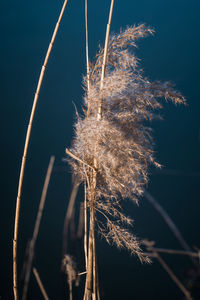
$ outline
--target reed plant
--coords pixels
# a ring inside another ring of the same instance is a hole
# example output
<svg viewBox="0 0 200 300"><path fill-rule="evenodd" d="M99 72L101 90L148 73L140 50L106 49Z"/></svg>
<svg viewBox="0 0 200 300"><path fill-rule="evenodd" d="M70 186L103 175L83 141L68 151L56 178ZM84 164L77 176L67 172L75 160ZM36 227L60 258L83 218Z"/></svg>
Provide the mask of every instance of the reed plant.
<svg viewBox="0 0 200 300"><path fill-rule="evenodd" d="M88 46L87 17L87 1L85 1L86 7L85 13L86 17L86 50L87 74L84 78L84 100L82 113L78 115L74 128L74 137L70 149L66 149L67 159L72 169L74 177L77 181L76 192L79 184L83 184L85 193L84 216L84 243L86 274L84 300L100 299L98 284L97 263L95 237L96 230L109 244L115 245L120 249L127 249L132 254L137 256L141 262L150 262L148 255L142 251L140 241L133 233L132 227L133 221L123 210L123 201L130 199L137 204L144 191L144 187L148 182L148 170L150 165L160 167L154 155L151 121L159 117L157 111L162 108L161 98L171 101L175 104L185 104L185 98L175 90L171 82L151 81L144 76L135 52L137 40L154 33L152 29L143 24L136 26L130 26L116 34L110 35L110 29L114 0L111 0L109 19L108 21L104 48L100 47L94 60L89 63ZM44 73L67 1L64 1L60 16L52 37L41 72L34 100L26 138L19 182L16 209L15 228L13 244L13 282L15 300L19 299L17 284L17 248L19 217L22 187L26 158L33 120ZM70 299L72 299L72 284L77 278L77 273L71 256L67 254L63 260L63 265L67 274L70 293ZM66 217L66 226L67 230L72 213L70 208ZM74 207L74 195L69 207Z"/></svg>
<svg viewBox="0 0 200 300"><path fill-rule="evenodd" d="M96 299L96 280L97 276L96 269L95 230L109 243L128 250L133 254L137 255L141 262L150 262L149 258L141 249L139 240L132 232L131 228L133 220L126 215L122 208L123 200L130 199L137 203L148 181L148 169L150 165L160 167L154 155L152 132L150 125L152 120L158 117L157 111L163 107L160 99L170 100L175 104L185 103L184 97L175 90L171 82L151 81L144 77L137 58L134 52L137 40L153 33L151 28L142 24L137 26L131 26L117 34L113 34L106 40L107 45L104 49L100 47L95 59L89 66L89 75L84 77L85 92L84 99L84 106L82 114L78 116L74 128L74 136L70 150L66 148L66 152L69 156L68 160L74 174L85 186L85 195L89 212L89 231L87 261L87 273L84 300Z"/></svg>

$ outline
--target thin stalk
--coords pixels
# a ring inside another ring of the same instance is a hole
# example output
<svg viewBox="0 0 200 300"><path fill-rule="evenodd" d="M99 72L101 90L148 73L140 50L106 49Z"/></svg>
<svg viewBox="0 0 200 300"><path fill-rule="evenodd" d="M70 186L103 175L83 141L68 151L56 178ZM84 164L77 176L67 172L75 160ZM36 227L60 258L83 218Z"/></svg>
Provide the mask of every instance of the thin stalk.
<svg viewBox="0 0 200 300"><path fill-rule="evenodd" d="M100 296L99 283L98 269L98 265L96 263L97 275L97 299L100 300Z"/></svg>
<svg viewBox="0 0 200 300"><path fill-rule="evenodd" d="M40 224L44 207L46 198L46 196L49 184L52 172L53 166L55 159L55 157L53 156L51 156L49 164L47 171L45 180L40 203L36 220L33 236L32 240L33 240L35 244L38 235Z"/></svg>
<svg viewBox="0 0 200 300"><path fill-rule="evenodd" d="M88 244L87 238L88 240L88 234L87 230L88 226L87 221L87 186L85 181L84 186L84 245L85 263L85 268L87 272L88 268L87 270L88 264L88 247L87 242ZM90 78L89 59L89 55L88 36L88 17L87 4L87 0L85 0L85 39L86 39L85 43L86 51L86 61L87 79L87 92L89 95L90 87ZM89 116L90 112L90 104L88 101L87 113L87 117ZM84 300L85 300L86 294L85 292L84 295ZM87 177L87 173L85 171L86 175ZM85 285L86 287L86 282Z"/></svg>
<svg viewBox="0 0 200 300"><path fill-rule="evenodd" d="M200 172L191 171L189 172L182 170L166 169L162 169L160 170L156 170L155 173L156 174L166 175L169 176L167 175L172 176L190 176L188 177L193 176L191 177L196 176L200 176Z"/></svg>
<svg viewBox="0 0 200 300"><path fill-rule="evenodd" d="M43 284L41 280L38 272L36 268L33 268L33 273L40 289L43 296L45 300L49 300L49 298L47 294Z"/></svg>
<svg viewBox="0 0 200 300"><path fill-rule="evenodd" d="M39 206L36 220L33 234L32 238L30 242L28 257L26 268L24 283L24 286L22 300L26 300L27 296L28 288L30 277L31 270L32 266L33 257L34 257L35 246L39 230L41 220L45 203L46 197L47 192L49 184L55 158L54 156L51 156L49 164L47 171L43 188L40 202Z"/></svg>
<svg viewBox="0 0 200 300"><path fill-rule="evenodd" d="M161 265L169 275L171 278L176 284L183 293L185 296L187 300L193 300L193 299L190 294L189 292L184 286L173 272L166 263L157 252L153 251L153 248L152 251L156 256L156 257Z"/></svg>
<svg viewBox="0 0 200 300"><path fill-rule="evenodd" d="M85 296L84 294L85 300L91 300L92 296L93 289L92 288L93 270L93 248L94 230L94 209L92 206L90 209L90 226L89 237L88 254L87 273L86 277L85 292Z"/></svg>
<svg viewBox="0 0 200 300"><path fill-rule="evenodd" d="M92 175L90 172L90 177L92 182L91 186L89 181L88 184L90 185L88 185L90 197L89 198L90 208L89 213L90 211L89 217L90 215L89 226L89 235L88 248L87 267L87 271L85 285L84 300L90 300L94 297L92 296L93 292L93 257L94 253L93 252L94 232L95 224L94 213L95 197L96 183L95 178L96 180L96 175L94 171L93 170Z"/></svg>
<svg viewBox="0 0 200 300"><path fill-rule="evenodd" d="M75 201L77 194L79 186L79 183L77 179L75 178L73 185L73 186L70 197L69 202L66 213L63 230L63 258L67 251L67 239L69 224L73 214Z"/></svg>
<svg viewBox="0 0 200 300"><path fill-rule="evenodd" d="M178 250L170 249L157 248L153 247L152 250L153 251L163 253L171 254L180 255L184 255L188 256L197 257L199 258L200 257L200 253L193 252L189 251ZM147 249L148 251L148 246Z"/></svg>
<svg viewBox="0 0 200 300"><path fill-rule="evenodd" d="M96 277L96 288L97 300L100 300L100 296L99 283L98 267L97 261L96 248L96 244L94 240L94 244L95 250L94 248L95 256L95 263Z"/></svg>
<svg viewBox="0 0 200 300"><path fill-rule="evenodd" d="M175 224L171 218L168 214L163 208L155 199L151 194L146 191L144 192L144 196L158 212L162 217L178 241L185 251L191 252L191 248L190 247L185 240L182 235L180 231ZM190 257L190 258L195 266L199 269L199 265L197 261L192 257Z"/></svg>
<svg viewBox="0 0 200 300"><path fill-rule="evenodd" d="M83 231L84 217L84 203L82 202L80 203L79 218L78 227L77 234L77 238L80 239L82 238Z"/></svg>
<svg viewBox="0 0 200 300"><path fill-rule="evenodd" d="M20 280L23 281L24 281L27 267L27 264L29 259L30 247L31 239L28 239L28 240L26 244L25 254L24 256L22 268L20 276Z"/></svg>
<svg viewBox="0 0 200 300"><path fill-rule="evenodd" d="M94 225L92 221L91 207L90 210L90 216L89 233L88 248L87 245L87 193L86 184L85 182L84 191L85 195L84 204L84 213L85 219L84 217L85 222L84 231L84 248L85 256L86 272L87 270L85 284L84 300L90 300L92 295L91 293L92 291L92 258L93 254L92 249L92 231L91 229ZM86 44L86 56L87 76L87 91L89 95L90 86L89 69L89 64L88 43L88 35L87 14L87 0L85 0L85 24ZM90 103L88 103L87 116L89 116L90 112Z"/></svg>
<svg viewBox="0 0 200 300"><path fill-rule="evenodd" d="M73 158L74 159L78 161L84 165L85 165L92 169L92 170L96 170L94 168L82 160L74 154L68 149L66 148L65 150L66 154L67 154Z"/></svg>
<svg viewBox="0 0 200 300"><path fill-rule="evenodd" d="M73 296L72 291L72 282L70 282L69 285L69 300L72 300L73 298L73 297L72 294Z"/></svg>
<svg viewBox="0 0 200 300"><path fill-rule="evenodd" d="M92 182L92 184L87 188L89 188L90 198L89 200L90 204L90 208L89 213L90 211L89 229L89 233L88 250L87 267L86 271L87 270L85 286L84 300L90 300L92 299L93 287L93 255L94 255L93 251L94 231L95 224L94 217L94 213L95 193L96 185L95 178L96 180L96 175L92 171L92 174L90 174Z"/></svg>
<svg viewBox="0 0 200 300"><path fill-rule="evenodd" d="M84 183L84 245L85 261L85 268L87 271L87 257L88 253L87 246L87 194L86 183Z"/></svg>
<svg viewBox="0 0 200 300"><path fill-rule="evenodd" d="M74 207L71 218L69 226L70 228L70 237L71 241L74 241L76 238L75 219L76 207L74 204Z"/></svg>
<svg viewBox="0 0 200 300"><path fill-rule="evenodd" d="M105 76L105 72L107 57L108 49L109 39L110 29L112 17L113 12L114 0L111 0L110 10L109 15L109 17L107 25L105 41L104 52L102 68L101 78L101 82L100 89L104 88L103 87L103 81Z"/></svg>
<svg viewBox="0 0 200 300"><path fill-rule="evenodd" d="M85 275L87 272L85 271L80 273L76 274L79 276Z"/></svg>
<svg viewBox="0 0 200 300"><path fill-rule="evenodd" d="M89 57L89 52L88 48L89 50L88 41L88 17L87 4L87 0L85 0L85 36L86 44L85 42L86 52L86 63L87 79L87 94L89 94L90 90L90 74ZM90 102L88 102L87 111L87 117L89 116L90 112Z"/></svg>
<svg viewBox="0 0 200 300"><path fill-rule="evenodd" d="M112 17L113 12L114 0L111 0L110 11L109 13L109 17L107 25L105 41L104 52L102 68L101 78L100 89L100 91L103 87L103 83L105 75L106 64L107 58L108 48L109 40L110 28ZM98 109L98 120L100 120L102 115L102 100L99 104Z"/></svg>
<svg viewBox="0 0 200 300"><path fill-rule="evenodd" d="M87 271L88 261L88 256L87 235L88 237L87 228L88 227L87 220L87 186L85 181L84 186L84 244L85 262L85 267ZM86 60L87 78L87 92L89 95L90 87L90 78L89 59L89 55L88 36L88 17L87 4L87 0L85 0L85 33L86 45L85 43L86 51ZM90 112L90 103L88 103L87 112L87 116L89 116ZM85 171L86 175L87 177L87 173ZM84 295L84 300L85 298L85 293ZM89 180L88 177L87 180ZM88 183L89 185L89 182Z"/></svg>
<svg viewBox="0 0 200 300"><path fill-rule="evenodd" d="M19 225L19 221L21 201L21 197L23 181L26 162L27 153L31 134L32 126L33 121L40 91L45 71L49 58L59 27L62 18L68 1L69 0L65 0L62 7L60 14L53 33L47 52L45 58L40 74L33 103L31 113L27 130L24 148L22 159L19 179L17 197L16 201L15 222L14 227L13 250L13 284L14 300L18 300L18 284L17 263L18 265L17 256L18 243Z"/></svg>
<svg viewBox="0 0 200 300"><path fill-rule="evenodd" d="M94 254L95 247L93 246L95 242L95 230L94 232L95 224L95 213L96 197L95 193L96 189L97 177L96 171L93 170L91 176L92 187L90 203L90 225L89 240L88 259L87 272L85 290L84 299L87 300L91 300L92 294L92 290L95 298L96 298L96 261L95 264L94 266L95 256L95 252ZM111 2L108 22L106 32L104 51L101 78L100 89L104 88L103 87L103 82L105 75L105 71L107 58L109 38L110 28L113 10L114 0L111 0ZM97 120L100 121L102 117L102 100L101 100L98 105ZM94 156L94 169L97 170L98 168L98 163L96 158ZM93 283L93 287L92 289L92 285Z"/></svg>
<svg viewBox="0 0 200 300"><path fill-rule="evenodd" d="M97 284L97 273L96 258L96 250L95 239L93 235L93 300L96 300Z"/></svg>
<svg viewBox="0 0 200 300"><path fill-rule="evenodd" d="M183 248L187 251L191 251L191 250L188 244L187 244L179 230L171 218L168 214L163 208L155 199L149 192L145 191L144 193L144 197L148 200L159 213L167 224L172 232L175 236Z"/></svg>
<svg viewBox="0 0 200 300"><path fill-rule="evenodd" d="M87 15L88 15L87 12L87 0L85 0L85 26L86 42L86 60L87 76L87 84L88 92L89 94L90 86L90 79L89 75L90 77L89 73L90 75L89 62L89 58L88 47L89 49L88 44L88 22L87 18L88 20ZM88 108L88 114L89 112L89 106Z"/></svg>

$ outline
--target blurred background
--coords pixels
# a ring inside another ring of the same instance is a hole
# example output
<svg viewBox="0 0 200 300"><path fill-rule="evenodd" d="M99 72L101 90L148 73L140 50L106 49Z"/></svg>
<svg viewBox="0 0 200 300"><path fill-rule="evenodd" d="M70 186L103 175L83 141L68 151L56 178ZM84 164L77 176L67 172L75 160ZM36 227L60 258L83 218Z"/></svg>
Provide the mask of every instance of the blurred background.
<svg viewBox="0 0 200 300"><path fill-rule="evenodd" d="M139 41L136 53L140 59L144 74L151 80L171 80L186 98L188 107L165 104L161 113L165 121L157 121L152 124L154 130L156 157L164 167L161 173L151 169L148 190L166 210L177 225L190 246L200 246L199 236L200 224L199 218L200 138L200 101L199 97L200 43L199 33L200 27L199 11L200 4L198 0L138 1L115 1L111 31L117 32L128 25L145 23L155 29L155 35ZM83 93L82 84L82 77L86 72L85 49L84 2L79 0L68 3L47 68L38 102L28 154L22 198L22 207L20 221L20 240L19 245L20 265L22 262L27 240L31 237L47 167L51 154L55 155L56 159L47 196L45 208L37 243L35 262L44 284L51 299L67 299L65 288L67 282L60 273L63 222L71 190L71 179L70 170L62 160L65 156L65 148L70 146L73 135L73 125L75 118L74 102L80 113ZM0 110L1 142L1 201L0 234L1 238L0 299L12 299L12 244L16 198L19 173L26 131L38 78L47 48L63 1L12 1L0 2L1 62L1 76L0 80L1 92ZM102 293L102 299L183 299L183 295L156 260L151 265L141 265L137 258L124 251L119 251L99 239L97 246L100 282ZM128 204L128 214L134 217L134 232L138 237L156 241L156 247L180 249L180 246L158 213L145 199L141 199L139 207ZM89 51L90 60L94 57L99 44L103 46L109 10L110 1L89 1L88 6ZM168 256L163 256L180 279L187 285L187 275L192 266L188 257ZM43 299L32 277L29 299ZM78 201L83 197L80 192Z"/></svg>

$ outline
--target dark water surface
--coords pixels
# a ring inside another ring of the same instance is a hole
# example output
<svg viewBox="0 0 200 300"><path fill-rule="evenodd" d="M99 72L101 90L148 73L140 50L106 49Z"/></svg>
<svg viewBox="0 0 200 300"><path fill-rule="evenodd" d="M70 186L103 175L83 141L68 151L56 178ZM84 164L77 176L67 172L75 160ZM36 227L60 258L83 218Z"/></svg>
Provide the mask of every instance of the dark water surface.
<svg viewBox="0 0 200 300"><path fill-rule="evenodd" d="M149 190L167 210L178 226L189 244L199 246L199 236L200 224L199 217L200 205L199 201L200 143L200 101L199 97L200 43L199 33L200 27L199 11L200 1L196 0L141 1L116 1L111 30L117 32L128 25L136 24L144 22L155 29L155 35L139 42L139 49L136 50L145 73L151 79L172 80L188 101L188 107L175 107L171 104L165 105L162 114L166 120L154 123L157 157L166 170L181 171L181 175L174 172L166 174L152 174L150 178ZM38 103L27 163L22 199L22 212L20 222L20 244L19 251L21 259L27 239L31 236L44 178L50 155L54 154L56 158L55 167L48 192L46 206L38 239L35 262L51 299L65 299L63 291L63 282L60 273L60 266L63 222L71 187L70 172L63 167L62 159L65 155L65 147L70 145L73 133L73 123L75 119L73 101L80 112L82 93L82 75L85 71L84 1L71 1L68 4L50 59ZM25 135L37 81L46 50L63 1L10 1L0 2L1 60L1 100L0 104L1 144L1 237L0 299L12 299L12 246L14 215L18 178ZM157 300L174 299L183 299L182 294L156 261L150 266L140 264L136 259L125 252L121 252L99 240L98 245L98 254L100 277L103 299L152 299ZM129 213L135 218L135 231L139 237L155 240L158 247L181 248L161 218L145 200L141 198L140 207L130 206ZM89 51L90 57L94 57L98 44L103 44L110 1L88 1ZM187 258L167 257L167 261L179 277L183 278L184 271L191 265ZM30 299L43 299L33 279L30 289Z"/></svg>

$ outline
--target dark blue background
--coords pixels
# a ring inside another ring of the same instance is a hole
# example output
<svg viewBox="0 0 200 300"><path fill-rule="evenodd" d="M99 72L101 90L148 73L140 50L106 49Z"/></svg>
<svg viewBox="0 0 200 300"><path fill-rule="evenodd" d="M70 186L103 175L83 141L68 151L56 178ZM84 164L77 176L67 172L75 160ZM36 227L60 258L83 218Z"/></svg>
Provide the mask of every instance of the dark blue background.
<svg viewBox="0 0 200 300"><path fill-rule="evenodd" d="M200 23L199 14L200 4L198 0L139 1L125 0L115 2L111 30L117 32L128 25L136 24L144 22L154 28L156 32L154 36L139 42L138 54L145 74L151 79L172 80L188 101L188 107L175 107L171 104L165 105L163 111L164 121L154 123L157 158L167 169L180 170L184 172L181 176L151 174L149 189L167 210L181 230L189 244L199 246L199 231L200 227L199 216L199 177L193 173L199 172L200 162L199 153L200 147L199 100L200 41L199 37ZM20 243L19 252L22 256L27 239L31 236L44 178L50 155L54 154L56 158L55 168L50 185L44 214L38 239L36 261L37 266L51 299L62 299L62 281L60 277L60 265L63 222L71 187L70 171L65 171L61 160L65 155L65 147L70 145L73 134L74 111L73 100L80 111L82 94L82 76L85 72L84 2L69 0L48 65L38 103L29 150L22 199L22 210L20 222ZM26 130L40 69L63 1L14 1L0 2L1 64L1 107L0 111L1 139L1 240L0 295L4 299L10 299L12 291L12 243L15 205L19 172ZM103 290L103 299L182 299L182 294L168 276L156 262L150 266L143 266L133 257L99 241L98 248L100 279ZM178 244L160 217L145 199L141 199L139 208L130 205L129 212L135 218L135 231L139 237L156 240L157 246L169 248L179 248ZM89 52L90 58L94 57L98 44L103 45L110 2L106 1L88 1ZM168 257L167 260L180 278L190 262L186 258ZM42 299L33 282L30 299Z"/></svg>

